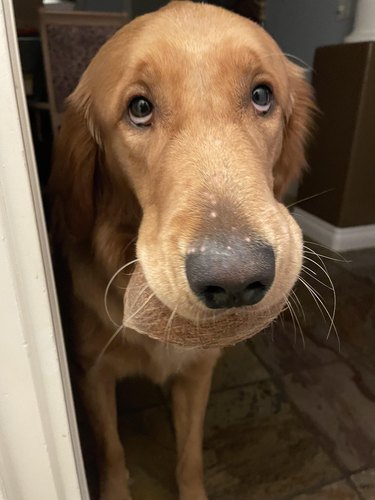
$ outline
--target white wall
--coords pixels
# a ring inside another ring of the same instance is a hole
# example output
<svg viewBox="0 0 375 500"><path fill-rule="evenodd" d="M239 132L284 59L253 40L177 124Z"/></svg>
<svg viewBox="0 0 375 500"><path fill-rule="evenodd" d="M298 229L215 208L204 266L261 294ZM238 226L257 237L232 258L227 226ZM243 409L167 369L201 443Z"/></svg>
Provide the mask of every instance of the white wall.
<svg viewBox="0 0 375 500"><path fill-rule="evenodd" d="M344 39L352 30L355 10L355 0L347 0L350 7L349 17L342 19L338 19L337 10L342 0L267 0L267 6L265 28L277 41L284 51L300 58L308 65L313 66L314 53L317 47L334 44L342 43Z"/></svg>

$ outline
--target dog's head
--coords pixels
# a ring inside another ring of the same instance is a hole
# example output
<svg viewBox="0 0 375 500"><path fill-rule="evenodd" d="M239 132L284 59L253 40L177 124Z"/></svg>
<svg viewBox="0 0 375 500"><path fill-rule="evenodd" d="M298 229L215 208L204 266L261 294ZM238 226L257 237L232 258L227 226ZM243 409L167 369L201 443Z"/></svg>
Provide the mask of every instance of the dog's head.
<svg viewBox="0 0 375 500"><path fill-rule="evenodd" d="M190 320L206 318L233 307L248 306L252 312L267 311L275 304L285 301L300 272L302 256L302 242L300 230L280 200L290 182L298 176L305 162L303 150L313 106L310 86L304 79L302 70L287 60L277 45L263 29L251 21L214 6L184 2L174 2L157 12L140 17L120 30L95 56L70 99L57 146L57 156L51 182L56 199L61 200L66 230L77 239L91 237L95 244L104 235L108 239L107 254L111 238L118 241L120 231L134 224L134 210L140 213L137 243L137 254L149 287L169 309ZM120 243L112 253L118 253L113 262L124 263L123 247Z"/></svg>

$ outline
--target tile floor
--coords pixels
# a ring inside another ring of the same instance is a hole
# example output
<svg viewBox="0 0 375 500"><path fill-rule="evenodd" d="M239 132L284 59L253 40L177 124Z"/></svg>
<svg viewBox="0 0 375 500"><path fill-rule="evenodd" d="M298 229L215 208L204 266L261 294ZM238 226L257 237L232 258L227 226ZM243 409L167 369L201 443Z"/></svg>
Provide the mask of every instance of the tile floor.
<svg viewBox="0 0 375 500"><path fill-rule="evenodd" d="M288 312L271 329L260 334L252 340L227 350L217 367L207 414L204 446L207 490L211 500L314 499L330 500L375 499L375 249L346 253L347 263L324 259L337 293L336 332L331 330L328 341L329 321L323 319L324 308L317 306L305 287L299 286L296 291L304 312L294 303L303 334ZM127 381L119 386L119 427L126 449L131 476L134 500L177 500L174 476L175 454L173 432L168 406L160 389L142 381ZM317 290L329 311L333 309L332 291L317 280L329 285L318 265L306 259L310 269L302 276ZM317 252L332 255L319 247L311 245ZM320 261L311 254L306 254L320 265Z"/></svg>

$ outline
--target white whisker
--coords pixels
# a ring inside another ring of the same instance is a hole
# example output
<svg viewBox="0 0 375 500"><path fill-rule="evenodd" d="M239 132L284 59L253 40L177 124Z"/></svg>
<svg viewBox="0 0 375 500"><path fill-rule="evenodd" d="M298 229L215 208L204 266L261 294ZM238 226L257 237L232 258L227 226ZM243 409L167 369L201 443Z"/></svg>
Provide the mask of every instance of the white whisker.
<svg viewBox="0 0 375 500"><path fill-rule="evenodd" d="M291 208L296 205L315 198L319 196L323 195L332 191L333 191L333 188L331 188L315 194L301 199L291 203L286 206L287 209ZM298 213L296 214L293 211L293 215L298 215L298 216L303 215Z"/></svg>
<svg viewBox="0 0 375 500"><path fill-rule="evenodd" d="M290 316L292 320L294 331L294 342L296 345L297 337L297 332L296 325L292 309L290 303L288 299L286 299L286 302Z"/></svg>
<svg viewBox="0 0 375 500"><path fill-rule="evenodd" d="M334 305L332 315L329 312L321 297L319 295L307 282L300 277L300 281L305 285L310 292L313 297L320 303L328 317L330 321L329 327L326 339L327 341L333 328L338 343L339 351L341 350L341 344L338 333L336 327L334 323L334 319L336 310L336 304L334 301ZM324 315L317 302L317 304L324 318Z"/></svg>
<svg viewBox="0 0 375 500"><path fill-rule="evenodd" d="M327 278L331 286L332 291L334 292L334 287L332 281L330 277L327 269L323 262L322 261L322 265L310 258L305 255L304 254L304 259L307 260L317 266L324 274Z"/></svg>
<svg viewBox="0 0 375 500"><path fill-rule="evenodd" d="M118 328L114 333L109 339L103 348L100 352L93 365L91 368L95 367L101 360L108 348L115 339L120 332L124 327L123 325L122 325L118 327Z"/></svg>
<svg viewBox="0 0 375 500"><path fill-rule="evenodd" d="M335 251L328 247L322 244L311 241L305 240L305 243L307 243L310 245L314 245L325 249L334 254L335 254L342 259L342 262L346 263L350 263L351 261L346 259L343 255L336 251ZM311 251L313 250L305 245L304 246Z"/></svg>
<svg viewBox="0 0 375 500"><path fill-rule="evenodd" d="M154 291L153 293L150 294L150 295L144 302L137 310L130 314L130 316L125 319L124 320L124 321L128 321L137 315L148 303L155 295Z"/></svg>
<svg viewBox="0 0 375 500"><path fill-rule="evenodd" d="M338 342L339 350L340 352L341 346L339 336L336 328L334 324L334 320L336 313L337 304L337 300L336 291L332 281L325 264L319 255L316 253L311 249L308 250L312 251L315 254L320 261L323 267L320 267L317 263L312 260L314 259L309 259L317 265L323 270L324 267L324 270L326 275L332 288L333 306L333 308L331 318L331 323L327 336L327 341L328 339L332 328L334 328L335 334Z"/></svg>
<svg viewBox="0 0 375 500"><path fill-rule="evenodd" d="M300 310L304 321L306 321L306 318L305 313L300 300L297 295L295 291L293 289L291 292L291 295L293 295L295 301L298 308L298 310Z"/></svg>
<svg viewBox="0 0 375 500"><path fill-rule="evenodd" d="M278 318L280 318L281 326L283 331L285 331L285 324L283 314L290 309L288 307L287 305L285 309L284 307L282 311ZM272 337L272 341L274 341L273 335Z"/></svg>
<svg viewBox="0 0 375 500"><path fill-rule="evenodd" d="M307 289L314 300L325 322L326 322L326 317L320 305L315 296L312 292L312 288L311 285L300 276L299 279L299 280L306 288Z"/></svg>
<svg viewBox="0 0 375 500"><path fill-rule="evenodd" d="M169 345L169 339L172 327L173 320L176 314L178 306L178 302L177 302L175 307L171 313L166 325L164 335L164 342L165 342L168 347Z"/></svg>
<svg viewBox="0 0 375 500"><path fill-rule="evenodd" d="M327 260L333 261L336 262L349 263L349 261L344 260L331 257L328 256L323 254L319 254L311 249L307 249L309 250L304 252L306 253L318 256ZM307 248L306 246L305 248Z"/></svg>
<svg viewBox="0 0 375 500"><path fill-rule="evenodd" d="M289 302L291 315L293 315L295 319L295 321L298 327L302 341L303 347L305 348L306 346L304 337L300 322L299 321L298 317L292 306L292 303L290 303ZM290 296L290 298L294 303L292 295ZM295 344L296 342L296 336L295 338Z"/></svg>
<svg viewBox="0 0 375 500"><path fill-rule="evenodd" d="M302 268L303 270L308 269L311 274L315 276L317 275L317 273L311 269L304 265L302 265Z"/></svg>
<svg viewBox="0 0 375 500"><path fill-rule="evenodd" d="M325 283L317 278L316 277L316 273L306 266L302 266L302 269L304 273L305 273L313 279L318 282L323 286L329 289L329 290L333 290L330 286Z"/></svg>
<svg viewBox="0 0 375 500"><path fill-rule="evenodd" d="M139 259L135 259L130 262L124 265L117 270L114 274L109 281L105 290L104 297L104 305L106 313L111 322L117 327L121 327L114 320L111 315L109 311L108 304L108 296L109 290L113 282L119 274L129 266L137 262L138 262Z"/></svg>

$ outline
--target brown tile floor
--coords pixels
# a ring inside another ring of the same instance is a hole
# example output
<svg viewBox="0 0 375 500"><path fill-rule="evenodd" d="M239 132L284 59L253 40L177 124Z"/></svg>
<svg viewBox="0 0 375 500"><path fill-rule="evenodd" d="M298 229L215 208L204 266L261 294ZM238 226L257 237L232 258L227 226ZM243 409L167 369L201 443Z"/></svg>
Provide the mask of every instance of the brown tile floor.
<svg viewBox="0 0 375 500"><path fill-rule="evenodd" d="M375 499L375 249L346 253L349 263L324 260L336 289L337 299L336 325L338 336L333 330L326 341L330 321L324 321L318 307L304 287L299 286L296 291L305 313L297 312L302 332L287 313L270 330L256 336L253 340L227 350L216 371L206 420L205 447L206 482L210 500L313 499ZM135 500L172 500L177 498L174 476L175 455L173 433L169 410L160 390L146 383L128 381L119 387L119 427L126 447ZM329 284L316 263L306 260L310 268L304 277L317 290L329 311L333 308L332 290L318 283L317 279ZM332 255L319 247L311 245L317 252ZM322 265L316 257L308 254L312 258Z"/></svg>

